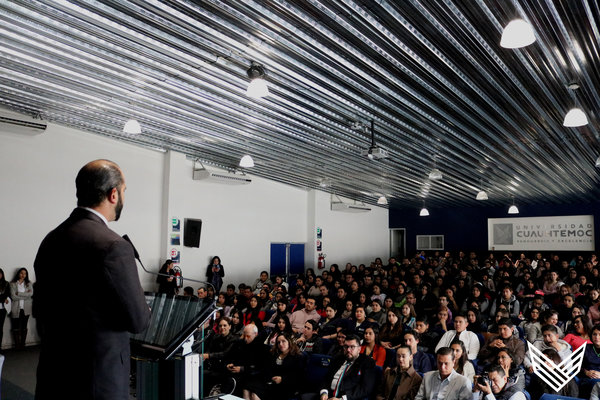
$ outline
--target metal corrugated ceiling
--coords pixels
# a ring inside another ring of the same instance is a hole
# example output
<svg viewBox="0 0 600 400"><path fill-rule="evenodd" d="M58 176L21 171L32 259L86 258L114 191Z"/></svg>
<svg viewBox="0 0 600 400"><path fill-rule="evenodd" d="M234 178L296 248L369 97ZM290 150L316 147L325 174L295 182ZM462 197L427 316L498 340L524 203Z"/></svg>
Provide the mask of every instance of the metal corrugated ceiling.
<svg viewBox="0 0 600 400"><path fill-rule="evenodd" d="M221 168L234 169L243 154L251 154L257 164L248 173L302 187L317 188L324 178L333 183L326 191L373 204L382 193L394 198L394 206L418 208L425 198L428 206L439 207L476 205L475 195L481 186L490 194L487 204L505 205L514 195L517 203L596 201L599 178L594 162L600 153L596 114L600 104L599 10L598 1L504 0L426 0L184 1L12 1L0 0L0 104L20 112L41 116L47 120L155 148L174 149ZM532 23L538 40L526 48L511 50L498 46L503 26L518 16ZM246 96L247 70L253 61L265 67L271 95L258 101ZM390 158L372 161L359 154L371 144L369 129L353 130L350 123L358 121L367 126L374 120L376 144L389 152ZM581 128L562 127L564 114L575 104L575 96L591 123ZM120 132L125 121L134 115L143 126L143 135L131 136ZM430 181L427 175L435 165L445 175L442 181ZM582 87L575 94L565 86L574 80Z"/></svg>

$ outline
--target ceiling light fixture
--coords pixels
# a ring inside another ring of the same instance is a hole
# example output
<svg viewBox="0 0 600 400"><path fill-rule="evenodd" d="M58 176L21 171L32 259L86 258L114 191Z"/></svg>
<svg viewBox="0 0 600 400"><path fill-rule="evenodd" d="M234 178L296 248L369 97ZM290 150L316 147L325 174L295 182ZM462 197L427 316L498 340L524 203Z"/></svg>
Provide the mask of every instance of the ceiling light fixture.
<svg viewBox="0 0 600 400"><path fill-rule="evenodd" d="M486 192L484 190L480 190L477 194L476 199L481 201L488 200L488 196Z"/></svg>
<svg viewBox="0 0 600 400"><path fill-rule="evenodd" d="M582 109L577 106L577 101L576 90L579 89L579 85L576 81L568 84L567 88L571 91L574 98L574 102L575 106L568 111L564 118L563 126L568 127L577 127L584 126L588 124L588 120L586 115Z"/></svg>
<svg viewBox="0 0 600 400"><path fill-rule="evenodd" d="M240 159L239 166L245 168L249 168L254 167L255 164L254 163L253 158L249 155L245 155Z"/></svg>
<svg viewBox="0 0 600 400"><path fill-rule="evenodd" d="M388 201L385 195L380 196L376 203L382 205L387 205L388 203Z"/></svg>
<svg viewBox="0 0 600 400"><path fill-rule="evenodd" d="M535 35L532 26L526 21L520 18L510 21L504 29L501 37L500 46L511 49L524 47L533 43L536 41Z"/></svg>
<svg viewBox="0 0 600 400"><path fill-rule="evenodd" d="M441 172L438 168L433 168L429 174L429 179L432 180L436 181L438 180L442 180L443 176Z"/></svg>
<svg viewBox="0 0 600 400"><path fill-rule="evenodd" d="M135 135L140 134L142 133L142 129L140 124L139 123L136 119L132 118L133 119L129 119L124 125L123 128L123 132L127 134L131 134Z"/></svg>
<svg viewBox="0 0 600 400"><path fill-rule="evenodd" d="M595 166L596 168L600 168L600 156L596 159L595 164Z"/></svg>
<svg viewBox="0 0 600 400"><path fill-rule="evenodd" d="M583 110L577 107L573 107L575 108L570 109L565 116L563 123L563 126L568 127L575 127L584 126L588 124L588 120L586 115Z"/></svg>
<svg viewBox="0 0 600 400"><path fill-rule="evenodd" d="M519 210L515 204L514 197L514 195L512 199L512 204L509 208L508 210L508 214L519 214Z"/></svg>
<svg viewBox="0 0 600 400"><path fill-rule="evenodd" d="M485 201L483 200L488 200L488 196L484 189L483 188L482 180L480 178L480 190L477 194L476 196L476 200Z"/></svg>
<svg viewBox="0 0 600 400"><path fill-rule="evenodd" d="M425 206L425 201L423 201L423 207L420 212L419 215L420 216L428 216L430 215L428 210Z"/></svg>
<svg viewBox="0 0 600 400"><path fill-rule="evenodd" d="M250 80L246 93L249 97L256 98L261 98L269 95L269 91L267 83L265 79L265 72L264 68L260 65L253 63L247 71L247 74Z"/></svg>

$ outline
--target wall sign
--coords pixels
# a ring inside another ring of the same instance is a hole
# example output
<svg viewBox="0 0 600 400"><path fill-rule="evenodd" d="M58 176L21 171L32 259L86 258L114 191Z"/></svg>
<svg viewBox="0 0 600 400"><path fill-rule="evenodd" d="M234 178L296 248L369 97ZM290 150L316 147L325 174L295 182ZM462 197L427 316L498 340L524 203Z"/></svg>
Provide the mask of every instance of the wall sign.
<svg viewBox="0 0 600 400"><path fill-rule="evenodd" d="M594 215L576 215L573 216L533 217L523 218L488 218L488 249L493 250L534 250L587 251L595 251L594 224Z"/></svg>

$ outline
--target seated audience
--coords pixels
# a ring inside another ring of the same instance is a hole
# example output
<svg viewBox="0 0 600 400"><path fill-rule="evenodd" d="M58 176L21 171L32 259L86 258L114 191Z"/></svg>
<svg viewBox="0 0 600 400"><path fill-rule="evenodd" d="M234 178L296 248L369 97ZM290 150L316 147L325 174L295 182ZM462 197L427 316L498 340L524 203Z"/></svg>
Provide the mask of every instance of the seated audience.
<svg viewBox="0 0 600 400"><path fill-rule="evenodd" d="M285 299L281 299L277 301L276 311L271 315L268 321L265 321L262 323L265 328L273 329L277 323L280 317L286 316L289 320L292 314L287 311L288 304Z"/></svg>
<svg viewBox="0 0 600 400"><path fill-rule="evenodd" d="M475 376L473 383L473 400L479 399L492 400L496 399L515 400L526 400L525 394L514 386L508 385L508 377L504 369L499 364L491 367L486 379L480 376ZM479 378L482 378L481 382Z"/></svg>
<svg viewBox="0 0 600 400"><path fill-rule="evenodd" d="M471 383L465 377L457 373L454 369L455 360L453 350L448 347L440 347L436 352L437 370L432 371L425 373L417 394L414 400L436 400L442 398L445 400L468 400L472 398Z"/></svg>
<svg viewBox="0 0 600 400"><path fill-rule="evenodd" d="M375 361L376 365L383 368L386 358L386 353L385 348L380 345L379 340L378 334L379 332L378 328L372 326L365 329L363 343L361 347L360 353L365 355L371 358Z"/></svg>
<svg viewBox="0 0 600 400"><path fill-rule="evenodd" d="M512 320L509 318L504 318L497 323L499 334L495 336L490 337L486 343L479 352L479 361L484 367L494 362L500 350L505 349L509 350L513 356L514 363L518 366L523 362L526 350L524 343L517 337L513 335L514 328Z"/></svg>
<svg viewBox="0 0 600 400"><path fill-rule="evenodd" d="M533 343L534 341L539 339L542 337L541 330L541 320L540 316L541 312L541 309L537 307L533 307L529 309L528 314L526 314L526 318L520 325L524 332L525 339L529 342Z"/></svg>
<svg viewBox="0 0 600 400"><path fill-rule="evenodd" d="M414 330L419 334L419 338L420 342L419 346L425 353L435 354L435 348L441 337L437 332L433 332L429 330L429 321L427 316L417 316Z"/></svg>
<svg viewBox="0 0 600 400"><path fill-rule="evenodd" d="M589 319L586 315L580 315L572 319L572 331L567 334L564 338L564 341L568 343L574 351L585 343L592 344L591 335L592 325Z"/></svg>
<svg viewBox="0 0 600 400"><path fill-rule="evenodd" d="M495 315L496 312L501 304L505 306L509 314L509 318L518 319L521 311L520 304L513 292L513 288L510 286L505 286L502 290L502 294L495 299L490 309L490 315Z"/></svg>
<svg viewBox="0 0 600 400"><path fill-rule="evenodd" d="M410 347L411 351L413 368L421 375L432 370L433 366L429 355L419 349L420 334L413 330L409 330L404 332L404 342L406 346Z"/></svg>
<svg viewBox="0 0 600 400"><path fill-rule="evenodd" d="M402 341L402 337L403 327L400 321L399 317L399 313L397 309L393 308L387 312L387 320L383 326L380 332L380 340L382 346L388 349L393 349L397 348L401 345Z"/></svg>
<svg viewBox="0 0 600 400"><path fill-rule="evenodd" d="M371 309L372 311L368 314L367 319L372 322L377 323L378 326L382 327L385 323L387 319L386 314L382 308L382 303L380 299L376 299L371 301Z"/></svg>
<svg viewBox="0 0 600 400"><path fill-rule="evenodd" d="M231 332L231 321L225 317L221 317L218 321L217 325L219 331L217 335L208 338L204 348L205 352L201 355L204 361L204 388L208 391L216 384L220 382L219 378L225 371L225 365L223 361L229 351L237 340L239 340L239 336L234 336Z"/></svg>
<svg viewBox="0 0 600 400"><path fill-rule="evenodd" d="M525 370L521 367L516 364L513 356L511 352L507 349L503 349L498 352L496 359L496 364L501 366L505 370L506 376L508 376L508 385L514 385L520 390L525 389L526 383L525 374Z"/></svg>
<svg viewBox="0 0 600 400"><path fill-rule="evenodd" d="M453 324L450 320L449 315L449 311L447 307L440 307L436 315L437 316L437 320L432 330L440 336L444 335L447 332L453 329Z"/></svg>
<svg viewBox="0 0 600 400"><path fill-rule="evenodd" d="M369 327L374 327L372 326L378 327L376 323L371 322L366 319L366 312L364 306L357 306L354 311L354 322L353 329L355 334L362 340L365 330Z"/></svg>
<svg viewBox="0 0 600 400"><path fill-rule="evenodd" d="M397 349L396 356L396 367L388 369L384 372L382 381L378 388L376 400L413 400L417 393L421 384L422 380L421 376L416 372L412 365L412 355L410 347L406 346L401 346Z"/></svg>
<svg viewBox="0 0 600 400"><path fill-rule="evenodd" d="M579 397L579 388L574 379L572 379L563 387L558 391L555 390L542 379L539 378L539 374L537 373L532 376L530 385L528 387L528 392L531 394L532 398L538 399L545 393L569 397ZM551 363L546 362L546 365L552 368L561 363L561 358L556 350L551 348L548 348L541 352L553 362Z"/></svg>
<svg viewBox="0 0 600 400"><path fill-rule="evenodd" d="M582 372L581 376L585 378L592 379L600 379L600 324L596 324L592 329L592 338L591 336L592 345L586 347L582 364Z"/></svg>
<svg viewBox="0 0 600 400"><path fill-rule="evenodd" d="M314 320L307 320L305 324L304 329L300 337L296 341L300 351L311 353L321 354L323 345L322 340L318 335L318 323Z"/></svg>
<svg viewBox="0 0 600 400"><path fill-rule="evenodd" d="M468 360L466 350L464 345L461 340L456 339L451 342L450 347L453 350L455 358L455 364L454 368L456 372L464 376L471 382L475 374L475 370L473 364Z"/></svg>
<svg viewBox="0 0 600 400"><path fill-rule="evenodd" d="M279 334L288 333L286 334L294 335L289 318L285 315L280 315L277 319L274 327L273 327L265 340L264 344L268 345L271 347L275 346L276 339Z"/></svg>
<svg viewBox="0 0 600 400"><path fill-rule="evenodd" d="M572 353L570 344L561 339L559 339L557 326L551 325L543 325L542 330L543 340L536 340L533 344L536 348L542 352L547 349L552 349L556 350L560 357L564 359ZM533 366L528 352L524 360L524 366L529 373L533 373Z"/></svg>
<svg viewBox="0 0 600 400"><path fill-rule="evenodd" d="M294 333L301 334L304 329L306 321L311 320L317 321L321 318L316 309L316 300L311 297L307 299L306 298L305 307L297 311L293 312L290 318L290 322L292 326Z"/></svg>
<svg viewBox="0 0 600 400"><path fill-rule="evenodd" d="M455 316L454 323L455 329L447 331L441 338L436 347L436 351L443 347L449 347L452 340L456 338L461 340L466 346L469 361L476 358L480 348L480 341L476 334L466 330L468 323L466 316L460 313Z"/></svg>
<svg viewBox="0 0 600 400"><path fill-rule="evenodd" d="M291 398L296 394L300 387L301 380L298 379L298 372L302 370L304 362L303 357L299 349L294 342L293 337L286 333L277 335L276 341L276 345L272 348L265 373L254 378L248 383L246 393L250 395L249 399L255 400L268 399L287 399Z"/></svg>
<svg viewBox="0 0 600 400"><path fill-rule="evenodd" d="M333 359L321 386L322 388L319 393L306 393L302 395L302 400L325 400L334 398L336 399L359 400L371 397L375 388L375 362L370 358L360 353L360 339L355 335L351 334L346 337L344 345L344 354Z"/></svg>
<svg viewBox="0 0 600 400"><path fill-rule="evenodd" d="M264 371L268 360L269 348L260 341L256 339L258 335L258 328L253 324L249 324L244 327L243 332L243 339L236 342L227 354L225 358L226 369L231 377L236 380L236 390L234 394L243 395L245 399L250 399L250 394L247 388L249 383L262 377Z"/></svg>

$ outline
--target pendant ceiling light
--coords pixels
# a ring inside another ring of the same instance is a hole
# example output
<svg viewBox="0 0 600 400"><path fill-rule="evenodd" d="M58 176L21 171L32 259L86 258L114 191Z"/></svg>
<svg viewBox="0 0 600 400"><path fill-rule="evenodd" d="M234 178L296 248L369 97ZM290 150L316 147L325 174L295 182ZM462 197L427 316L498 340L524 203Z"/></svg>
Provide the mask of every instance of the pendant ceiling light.
<svg viewBox="0 0 600 400"><path fill-rule="evenodd" d="M510 206L508 210L508 214L519 214L519 210L515 204L514 200L514 196L512 200L512 205Z"/></svg>
<svg viewBox="0 0 600 400"><path fill-rule="evenodd" d="M429 174L429 179L432 180L436 181L438 180L442 180L443 176L441 172L438 168L433 168Z"/></svg>
<svg viewBox="0 0 600 400"><path fill-rule="evenodd" d="M480 190L477 194L476 199L481 201L488 200L488 196L486 192L484 190Z"/></svg>
<svg viewBox="0 0 600 400"><path fill-rule="evenodd" d="M419 215L420 216L428 216L430 215L428 210L425 206L425 201L423 201L423 207L420 212Z"/></svg>
<svg viewBox="0 0 600 400"><path fill-rule="evenodd" d="M524 47L535 42L536 38L533 29L529 23L522 19L516 19L509 22L509 23L504 29L501 38L500 45L505 48L511 48L511 49Z"/></svg>
<svg viewBox="0 0 600 400"><path fill-rule="evenodd" d="M488 200L488 196L484 189L483 188L482 179L480 179L480 190L477 194L476 196L476 200L483 201Z"/></svg>
<svg viewBox="0 0 600 400"><path fill-rule="evenodd" d="M576 107L569 110L565 117L563 122L563 126L568 127L575 127L584 126L588 124L588 120L586 114L580 108Z"/></svg>
<svg viewBox="0 0 600 400"><path fill-rule="evenodd" d="M596 159L595 164L595 166L596 168L600 168L600 156Z"/></svg>
<svg viewBox="0 0 600 400"><path fill-rule="evenodd" d="M132 134L136 135L142 133L141 125L139 123L136 119L130 119L124 124L123 128L123 132L127 134Z"/></svg>
<svg viewBox="0 0 600 400"><path fill-rule="evenodd" d="M253 158L249 155L244 155L240 160L239 165L240 167L249 168L254 167L254 163Z"/></svg>
<svg viewBox="0 0 600 400"><path fill-rule="evenodd" d="M388 202L387 198L383 195L377 200L377 204L383 205L387 205L388 203Z"/></svg>
<svg viewBox="0 0 600 400"><path fill-rule="evenodd" d="M247 74L250 79L250 82L247 88L247 96L254 98L261 98L269 95L269 91L267 83L265 79L264 80L265 74L264 68L260 65L253 63L249 69L247 70Z"/></svg>

